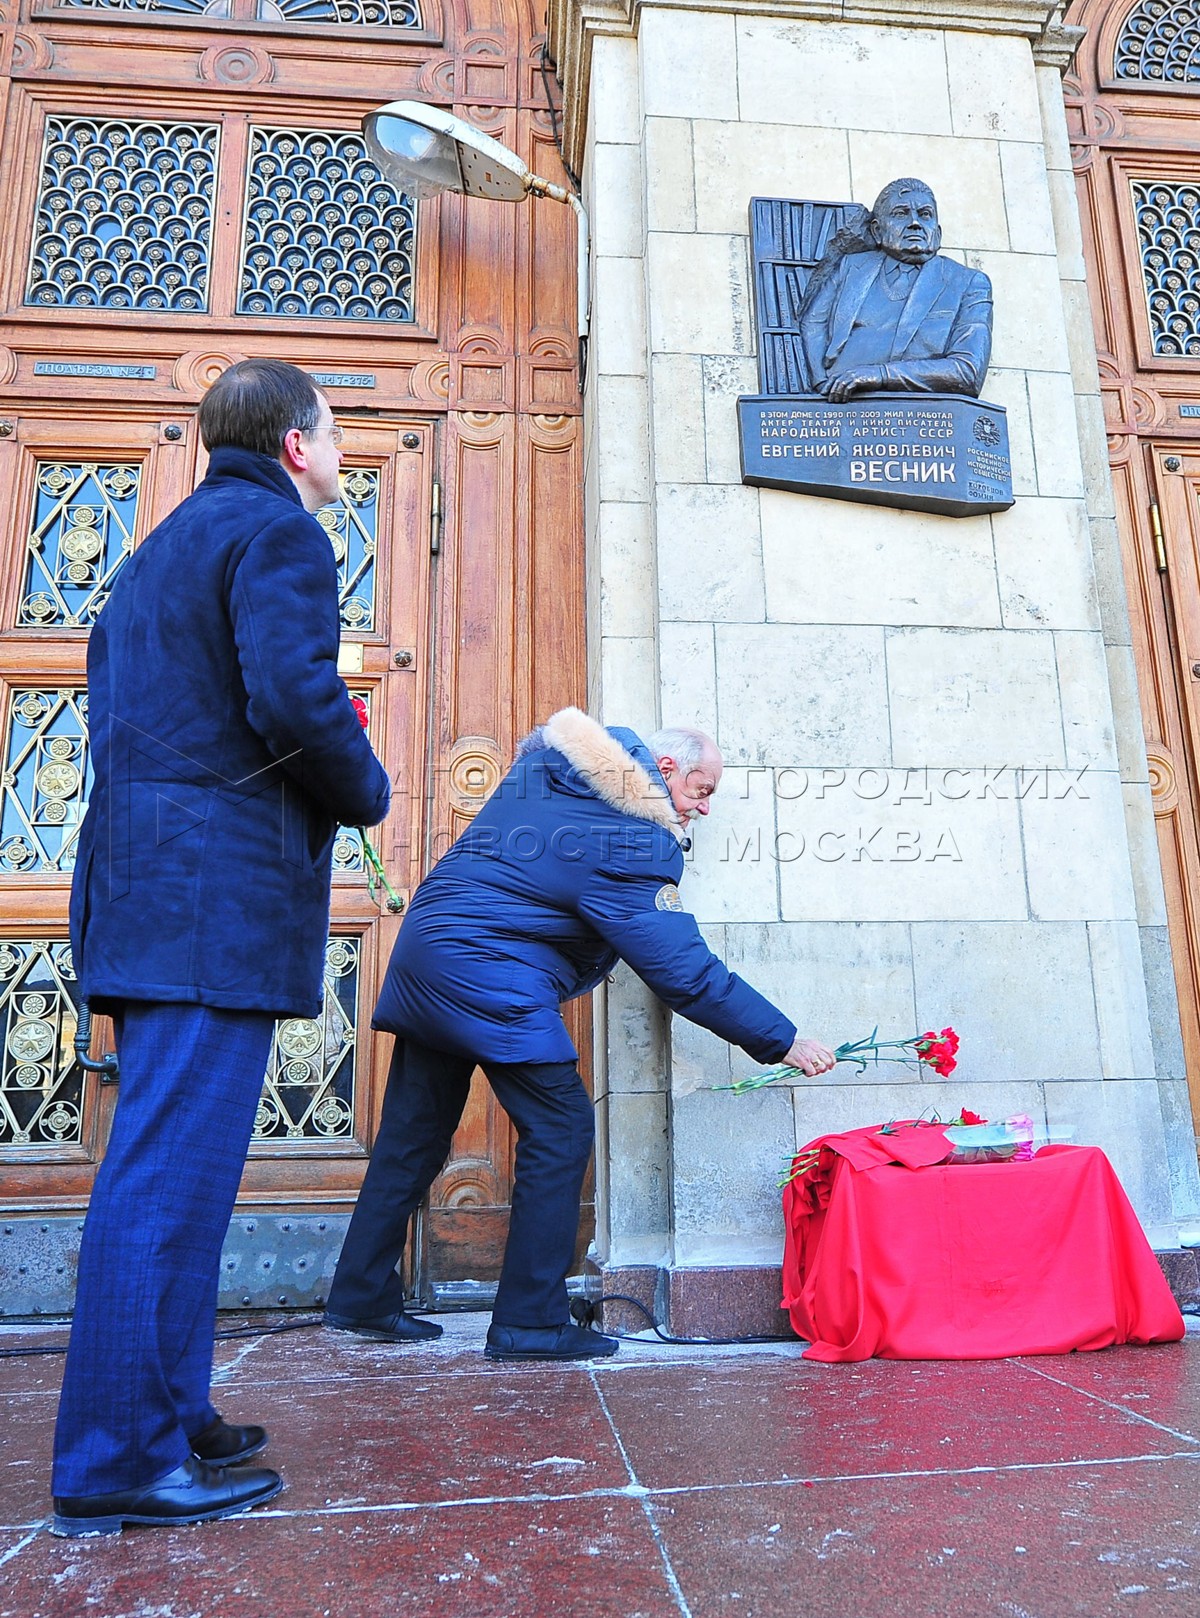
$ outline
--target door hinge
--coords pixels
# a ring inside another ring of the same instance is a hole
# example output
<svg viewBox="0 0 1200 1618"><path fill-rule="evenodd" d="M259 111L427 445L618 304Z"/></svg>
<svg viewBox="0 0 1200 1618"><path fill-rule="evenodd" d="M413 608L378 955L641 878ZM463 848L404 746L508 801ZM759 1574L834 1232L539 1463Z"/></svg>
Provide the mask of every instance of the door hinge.
<svg viewBox="0 0 1200 1618"><path fill-rule="evenodd" d="M442 493L440 481L434 478L432 485L431 498L430 531L430 552L435 555L439 554L441 543L442 515Z"/></svg>
<svg viewBox="0 0 1200 1618"><path fill-rule="evenodd" d="M1149 507L1149 512L1151 528L1154 544L1157 570L1161 573L1165 573L1168 569L1168 565L1163 530L1159 508L1157 501L1151 500Z"/></svg>

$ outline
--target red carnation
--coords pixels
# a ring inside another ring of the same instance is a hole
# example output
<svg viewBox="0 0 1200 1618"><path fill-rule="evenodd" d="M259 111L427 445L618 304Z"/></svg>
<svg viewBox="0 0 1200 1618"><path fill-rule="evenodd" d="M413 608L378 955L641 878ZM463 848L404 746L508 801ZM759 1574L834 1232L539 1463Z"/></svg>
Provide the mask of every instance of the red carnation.
<svg viewBox="0 0 1200 1618"><path fill-rule="evenodd" d="M933 1068L940 1077L949 1077L957 1067L956 1056L960 1039L952 1028L944 1028L939 1035L929 1030L918 1037L914 1047L919 1061Z"/></svg>
<svg viewBox="0 0 1200 1618"><path fill-rule="evenodd" d="M944 1028L939 1035L932 1030L902 1039L879 1040L877 1026L868 1037L839 1044L833 1052L836 1062L854 1062L862 1073L869 1062L877 1063L882 1059L902 1062L913 1066L930 1068L942 1078L949 1077L957 1067L956 1054L961 1042L953 1027ZM714 1086L715 1089L728 1089L741 1094L782 1079L789 1080L799 1077L799 1070L783 1063L764 1072L726 1086ZM971 1114L973 1121L985 1122ZM892 1052L904 1053L893 1056Z"/></svg>
<svg viewBox="0 0 1200 1618"><path fill-rule="evenodd" d="M960 1115L960 1120L963 1125L982 1125L987 1121L976 1113L968 1109L963 1108Z"/></svg>
<svg viewBox="0 0 1200 1618"><path fill-rule="evenodd" d="M360 723L364 731L369 727L369 716L366 704L362 698L357 696L351 696L350 700Z"/></svg>

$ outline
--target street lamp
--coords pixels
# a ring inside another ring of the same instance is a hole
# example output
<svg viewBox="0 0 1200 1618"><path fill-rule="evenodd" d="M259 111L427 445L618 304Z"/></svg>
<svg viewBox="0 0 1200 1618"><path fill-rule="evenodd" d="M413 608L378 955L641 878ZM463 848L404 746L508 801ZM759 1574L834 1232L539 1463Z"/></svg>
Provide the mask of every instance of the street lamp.
<svg viewBox="0 0 1200 1618"><path fill-rule="evenodd" d="M578 331L580 343L580 383L582 387L589 318L589 235L587 215L577 195L532 173L516 153L461 119L424 103L402 100L386 104L364 116L362 128L369 151L383 173L401 189L416 196L432 196L444 191L516 203L532 193L569 205L576 214L578 233Z"/></svg>

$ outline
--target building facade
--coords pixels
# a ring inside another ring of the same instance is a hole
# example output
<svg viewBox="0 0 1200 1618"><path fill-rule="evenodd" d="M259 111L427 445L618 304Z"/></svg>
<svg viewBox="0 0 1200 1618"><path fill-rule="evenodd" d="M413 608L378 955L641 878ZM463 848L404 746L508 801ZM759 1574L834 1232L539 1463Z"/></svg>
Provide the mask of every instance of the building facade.
<svg viewBox="0 0 1200 1618"><path fill-rule="evenodd" d="M779 1167L816 1133L935 1109L1032 1114L1043 1136L1105 1147L1180 1292L1196 1288L1200 1016L1193 710L1200 611L1200 321L1194 23L1161 0L1084 5L1067 22L1042 0L981 0L969 7L552 0L546 22L526 3L220 0L215 6L8 0L0 61L10 224L0 256L0 472L4 493L0 1004L6 1019L0 1126L8 1314L69 1308L72 1251L112 1105L112 1089L78 1067L66 916L71 850L87 795L85 641L120 560L203 473L193 414L207 382L241 354L277 353L318 376L348 434L342 503L324 514L343 577L344 673L369 704L375 741L401 787L382 853L403 894L492 789L519 735L556 705L580 699L608 723L696 722L719 739L728 769L682 888L716 950L818 1038L955 1025L963 1037L959 1072L944 1084L889 1066L736 1097L715 1088L751 1070L747 1059L665 1011L623 969L571 1020L593 1063L599 1124L591 1269L655 1304L677 1331L778 1330ZM758 389L748 210L753 196L870 203L884 182L910 173L938 195L945 252L992 279L996 335L983 397L1007 408L1016 502L1008 511L954 519L743 485L735 400ZM321 1296L371 1140L388 1051L368 1027L373 992L398 924L368 889L361 849L350 832L339 841L325 1013L280 1027L226 1261L225 1303L305 1303ZM363 111L400 95L448 106L513 147L550 180L576 175L592 219L592 338L582 395L574 334L574 231L566 209L399 197L378 180L357 133ZM414 1288L427 1298L478 1300L495 1274L511 1177L511 1134L481 1085L415 1242Z"/></svg>
<svg viewBox="0 0 1200 1618"><path fill-rule="evenodd" d="M1143 619L1155 609L1127 565L1143 512L1129 502L1117 524L1105 412L1091 304L1121 325L1124 397L1137 396L1127 336L1158 317L1137 229L1119 238L1113 212L1089 218L1090 284L1072 154L1099 158L1106 124L1095 66L1063 88L1081 33L1046 5L910 6L563 4L551 5L551 47L565 83L565 149L595 214L595 347L585 414L585 528L589 550L589 687L596 710L643 726L668 715L696 720L718 738L730 767L683 891L720 952L817 1035L834 1040L953 1024L965 1037L958 1073L946 1084L888 1066L733 1098L710 1088L750 1070L744 1058L661 1008L620 974L598 1019L608 1135L600 1160L603 1268L670 1303L672 1324L690 1331L739 1319L769 1330L780 1246L777 1169L797 1146L822 1131L969 1105L990 1118L1028 1111L1047 1136L1106 1148L1156 1245L1193 1287L1197 1202L1194 1111L1180 1037L1156 828L1167 801L1147 762L1138 690L1156 700ZM992 279L995 341L983 397L1007 407L1016 501L1009 511L957 519L744 486L733 419L736 398L758 392L747 210L753 196L870 203L886 181L907 174L929 181L940 203L944 250ZM1194 389L1196 257L1165 272L1186 282L1164 324L1192 322L1175 351L1172 398ZM1184 163L1171 159L1173 217L1194 254L1200 219ZM1140 153L1130 172L1154 195L1162 157ZM1152 418L1173 442L1191 430L1166 408ZM1194 63L1170 79L1180 102L1195 94ZM1175 803L1190 799L1181 746L1174 755ZM1164 641L1156 678L1172 679ZM1193 543L1182 512L1177 544ZM1187 137L1182 110L1169 138Z"/></svg>

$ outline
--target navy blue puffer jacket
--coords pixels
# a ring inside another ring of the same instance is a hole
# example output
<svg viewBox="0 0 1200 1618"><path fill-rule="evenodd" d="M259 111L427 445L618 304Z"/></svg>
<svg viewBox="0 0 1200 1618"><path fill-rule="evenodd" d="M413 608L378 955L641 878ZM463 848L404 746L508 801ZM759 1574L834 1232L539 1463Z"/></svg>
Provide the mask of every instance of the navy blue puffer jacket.
<svg viewBox="0 0 1200 1618"><path fill-rule="evenodd" d="M441 1049L499 1063L570 1061L577 1056L562 1019L559 1004L593 988L623 958L668 1006L768 1063L782 1059L796 1035L794 1024L710 952L693 917L682 908L676 885L684 871L679 829L663 779L645 746L628 730L607 731L578 710L566 708L528 739L511 770L469 828L419 885L390 962L373 1025Z"/></svg>

